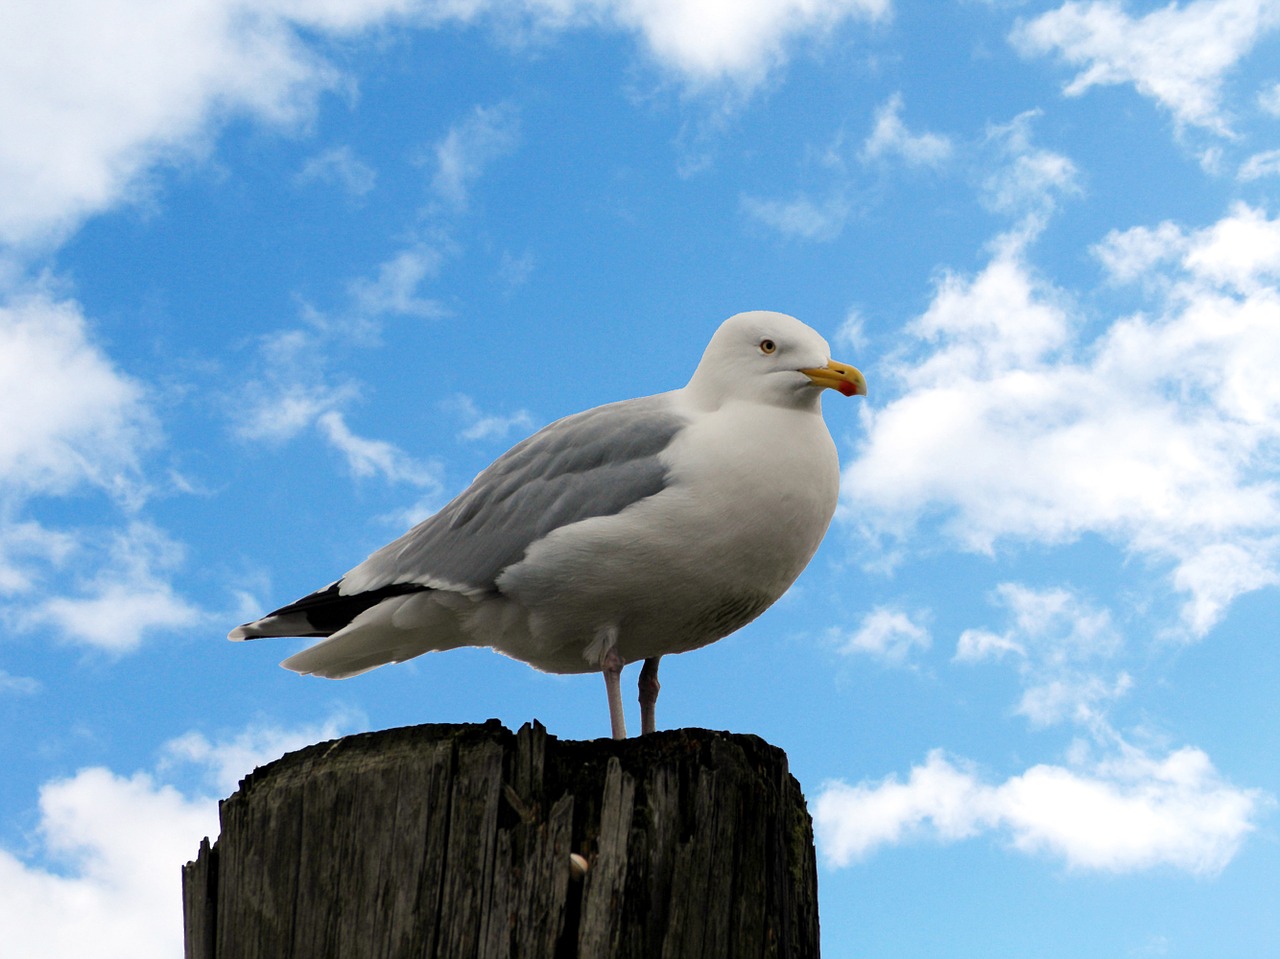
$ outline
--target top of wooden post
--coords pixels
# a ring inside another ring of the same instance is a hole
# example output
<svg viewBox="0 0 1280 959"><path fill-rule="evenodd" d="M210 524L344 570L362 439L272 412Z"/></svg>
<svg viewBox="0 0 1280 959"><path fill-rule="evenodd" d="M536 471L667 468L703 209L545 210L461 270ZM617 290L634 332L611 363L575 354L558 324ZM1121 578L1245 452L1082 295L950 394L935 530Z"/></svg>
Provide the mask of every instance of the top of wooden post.
<svg viewBox="0 0 1280 959"><path fill-rule="evenodd" d="M355 735L307 747L253 771L221 806L222 835L183 871L189 959L350 956L671 956L817 956L816 873L809 816L783 752L755 736L686 728L625 740L562 741L534 722L513 733L493 719L481 725L423 725ZM576 877L571 853L588 868Z"/></svg>

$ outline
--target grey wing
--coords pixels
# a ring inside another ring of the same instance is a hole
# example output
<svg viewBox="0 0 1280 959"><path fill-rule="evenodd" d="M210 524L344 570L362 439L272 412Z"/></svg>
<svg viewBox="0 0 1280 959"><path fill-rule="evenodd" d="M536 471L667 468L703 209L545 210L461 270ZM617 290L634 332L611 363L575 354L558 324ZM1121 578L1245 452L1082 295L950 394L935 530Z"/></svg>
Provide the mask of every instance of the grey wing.
<svg viewBox="0 0 1280 959"><path fill-rule="evenodd" d="M343 594L374 590L401 583L459 587L489 592L501 571L521 559L530 545L553 530L591 517L611 515L662 490L668 474L660 455L688 420L672 409L663 395L606 405L559 420L509 450L476 478L472 485L432 517L373 554L339 583Z"/></svg>

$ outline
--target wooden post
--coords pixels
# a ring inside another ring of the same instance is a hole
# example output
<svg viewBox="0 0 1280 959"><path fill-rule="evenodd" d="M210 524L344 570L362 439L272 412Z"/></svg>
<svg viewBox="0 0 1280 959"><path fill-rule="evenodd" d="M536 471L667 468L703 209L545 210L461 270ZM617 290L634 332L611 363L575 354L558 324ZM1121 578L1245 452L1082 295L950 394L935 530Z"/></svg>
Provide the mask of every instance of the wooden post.
<svg viewBox="0 0 1280 959"><path fill-rule="evenodd" d="M482 725L428 725L357 735L299 750L253 772L221 806L221 835L211 848L206 839L183 873L187 959L389 959L397 957L619 957L681 959L819 956L816 881L811 821L783 752L756 737L685 728L627 740L559 741L536 722L513 734L493 719ZM570 853L583 857L588 868L580 877Z"/></svg>

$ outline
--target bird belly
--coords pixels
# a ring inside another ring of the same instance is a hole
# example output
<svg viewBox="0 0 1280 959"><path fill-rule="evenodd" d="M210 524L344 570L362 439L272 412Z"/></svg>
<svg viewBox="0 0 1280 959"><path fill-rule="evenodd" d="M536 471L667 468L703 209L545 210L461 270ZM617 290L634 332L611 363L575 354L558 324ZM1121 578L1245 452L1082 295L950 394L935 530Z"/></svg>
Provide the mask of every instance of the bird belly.
<svg viewBox="0 0 1280 959"><path fill-rule="evenodd" d="M528 612L527 630L493 646L548 672L579 672L600 669L598 635L609 629L625 662L690 650L713 642L751 622L782 595L812 558L834 512L839 479L834 447L817 417L827 448L795 433L809 423L769 423L767 409L757 426L773 440L743 449L718 443L718 431L701 438L694 429L681 440L692 447L680 453L680 467L664 490L613 516L593 518L554 531L499 577L498 589Z"/></svg>

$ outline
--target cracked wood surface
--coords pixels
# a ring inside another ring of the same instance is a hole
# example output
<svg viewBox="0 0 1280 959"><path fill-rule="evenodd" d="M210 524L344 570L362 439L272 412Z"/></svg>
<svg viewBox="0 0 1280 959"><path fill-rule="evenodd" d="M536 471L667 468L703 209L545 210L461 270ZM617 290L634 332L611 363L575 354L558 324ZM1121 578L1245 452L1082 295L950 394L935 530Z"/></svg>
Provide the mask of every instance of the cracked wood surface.
<svg viewBox="0 0 1280 959"><path fill-rule="evenodd" d="M705 959L709 958L818 956L816 875L810 818L783 752L756 737L686 728L627 740L559 741L535 723L513 733L494 720L482 725L426 725L351 736L299 750L251 773L221 806L221 836L183 869L187 959L398 959L402 957L621 957L625 959ZM580 880L570 873L570 852L585 856L590 868Z"/></svg>

